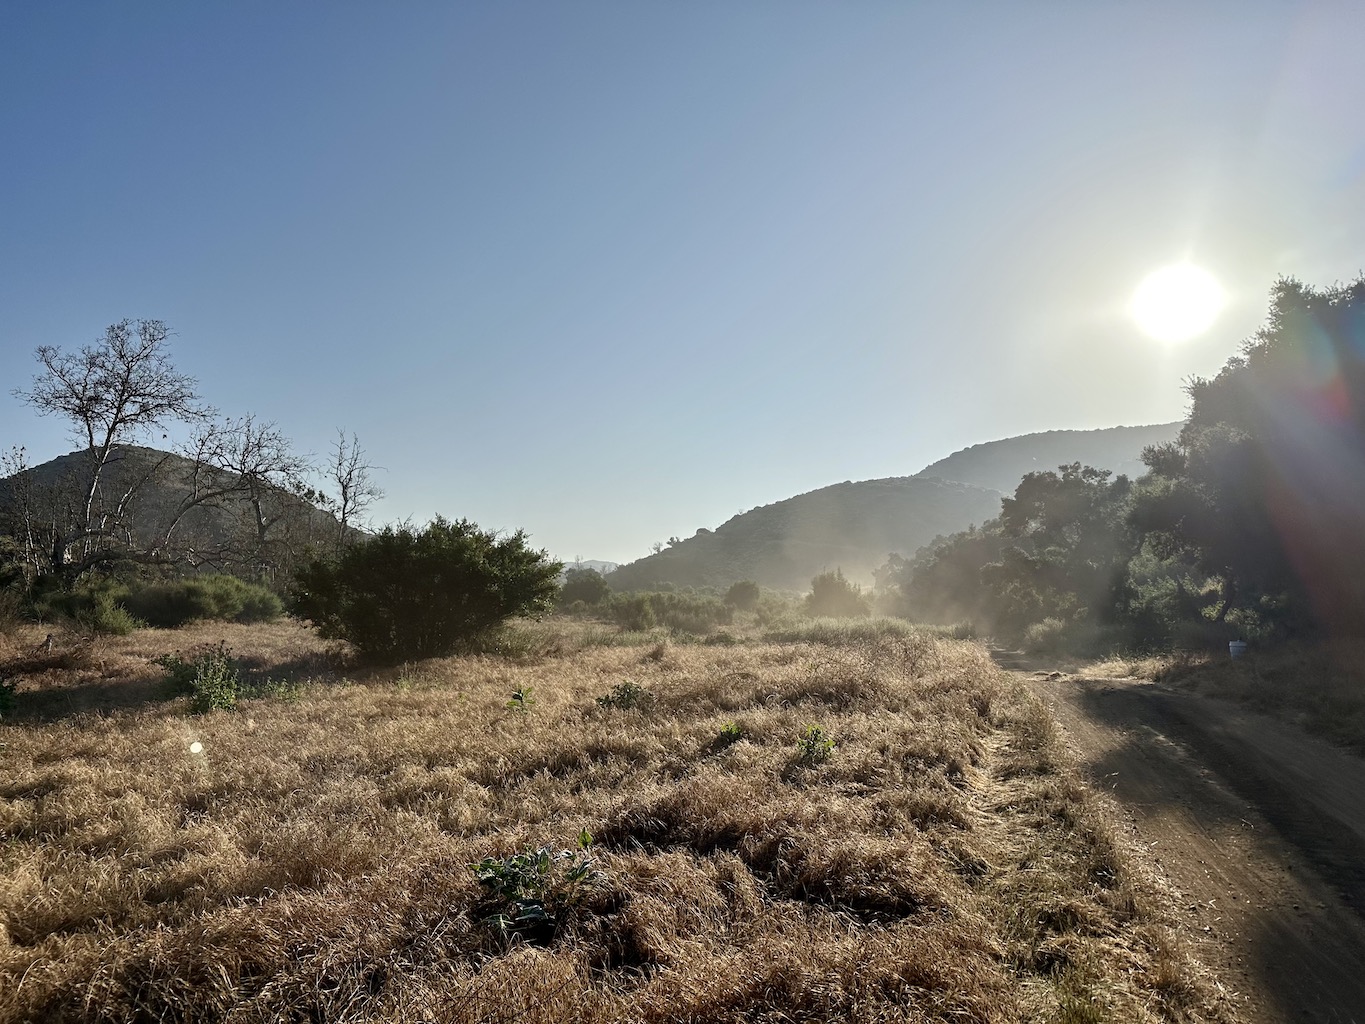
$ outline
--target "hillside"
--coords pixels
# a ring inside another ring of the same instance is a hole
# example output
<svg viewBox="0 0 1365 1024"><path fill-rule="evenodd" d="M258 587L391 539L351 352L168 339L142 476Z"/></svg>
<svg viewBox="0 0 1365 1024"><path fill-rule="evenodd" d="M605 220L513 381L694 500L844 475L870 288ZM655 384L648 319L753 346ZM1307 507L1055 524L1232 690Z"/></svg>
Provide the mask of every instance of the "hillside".
<svg viewBox="0 0 1365 1024"><path fill-rule="evenodd" d="M951 454L920 471L916 477L950 480L1012 494L1023 476L1030 472L1053 470L1059 465L1077 462L1136 478L1147 472L1139 457L1145 446L1175 441L1183 423L1176 423L1141 426L1123 426L1094 430L1057 430L1025 435L974 445Z"/></svg>
<svg viewBox="0 0 1365 1024"><path fill-rule="evenodd" d="M266 565L284 566L311 546L319 549L336 542L337 520L302 497L276 486L261 487L259 510L242 489L189 509L175 528L170 551L180 566L259 571ZM128 491L136 492L116 520L128 528L134 547L144 548L158 542L196 485L196 462L175 454L138 446L121 446L103 474L96 507L115 510ZM65 507L80 490L87 473L85 452L74 452L30 468L24 485L41 522L53 510ZM16 531L9 523L19 503L20 481L15 477L0 478L0 535ZM203 490L228 488L240 480L222 471L198 466L198 486Z"/></svg>
<svg viewBox="0 0 1365 1024"><path fill-rule="evenodd" d="M661 552L621 567L607 577L617 590L646 589L668 582L681 586L724 587L744 578L778 589L806 589L813 575L840 567L848 577L866 581L893 551L908 556L938 535L988 520L1000 512L1000 493L950 481L901 477L833 485L739 514L713 531L705 529Z"/></svg>
<svg viewBox="0 0 1365 1024"><path fill-rule="evenodd" d="M1135 477L1146 471L1139 458L1143 447L1176 439L1181 423L1090 430L1059 430L1020 436L972 446L934 463L914 476L841 483L754 509L733 518L714 531L705 529L665 550L620 567L607 578L616 590L648 589L668 582L677 586L722 587L749 578L771 588L804 590L818 572L841 568L847 576L866 583L891 552L907 557L939 535L953 533L997 516L1002 494L1012 493L1026 473L1078 462Z"/></svg>

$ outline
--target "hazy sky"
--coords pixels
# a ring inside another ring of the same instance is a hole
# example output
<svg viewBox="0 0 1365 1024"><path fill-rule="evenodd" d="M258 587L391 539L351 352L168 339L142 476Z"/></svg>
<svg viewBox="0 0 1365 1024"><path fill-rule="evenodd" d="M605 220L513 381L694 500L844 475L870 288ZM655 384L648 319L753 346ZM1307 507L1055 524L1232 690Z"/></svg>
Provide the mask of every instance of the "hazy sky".
<svg viewBox="0 0 1365 1024"><path fill-rule="evenodd" d="M1183 378L1214 373L1261 321L1277 274L1325 286L1365 270L1365 5L1280 2L720 3L57 3L0 3L0 445L26 444L35 463L69 449L63 430L8 395L31 379L35 345L82 346L121 317L164 319L176 332L174 358L222 411L273 420L306 451L324 453L338 426L360 435L389 494L376 519L466 516L488 527L523 528L557 556L633 560L655 541L716 526L739 511L842 480L909 474L965 445L1032 431L1171 421L1184 416ZM1217 275L1233 302L1209 335L1173 347L1143 337L1123 309L1145 272L1188 257Z"/></svg>

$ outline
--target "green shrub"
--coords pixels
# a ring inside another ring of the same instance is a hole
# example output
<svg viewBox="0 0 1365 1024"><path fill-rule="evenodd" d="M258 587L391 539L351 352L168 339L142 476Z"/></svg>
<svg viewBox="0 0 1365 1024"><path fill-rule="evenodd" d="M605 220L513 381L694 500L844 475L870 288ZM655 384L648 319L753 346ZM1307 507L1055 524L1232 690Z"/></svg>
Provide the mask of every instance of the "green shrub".
<svg viewBox="0 0 1365 1024"><path fill-rule="evenodd" d="M715 596L670 592L639 592L615 595L607 607L607 614L627 631L645 631L661 626L677 632L705 635L719 626L730 624L733 618L733 609Z"/></svg>
<svg viewBox="0 0 1365 1024"><path fill-rule="evenodd" d="M213 619L247 623L275 620L283 614L283 604L278 595L259 585L248 583L232 576L215 574L176 580L130 585L119 603L150 625L173 629L191 621Z"/></svg>
<svg viewBox="0 0 1365 1024"><path fill-rule="evenodd" d="M654 703L654 694L646 688L630 680L626 680L615 687L610 694L597 698L597 705L609 709L647 709Z"/></svg>
<svg viewBox="0 0 1365 1024"><path fill-rule="evenodd" d="M603 576L594 569L571 567L565 572L558 599L560 607L567 607L577 602L581 602L586 606L596 606L611 597L611 588Z"/></svg>
<svg viewBox="0 0 1365 1024"><path fill-rule="evenodd" d="M755 610L758 623L765 627L772 627L782 623L789 623L804 616L802 599L785 594L764 591Z"/></svg>
<svg viewBox="0 0 1365 1024"><path fill-rule="evenodd" d="M513 616L536 615L548 610L557 592L561 563L528 546L524 532L501 536L464 520L450 522L438 517L420 531L406 525L387 527L377 535L348 546L335 561L315 560L296 573L293 610L311 622L323 638L347 640L368 660L389 664L487 648L495 642L500 626Z"/></svg>
<svg viewBox="0 0 1365 1024"><path fill-rule="evenodd" d="M841 570L819 574L812 579L812 589L805 601L807 612L814 616L841 618L864 617L870 615L870 601L861 588L844 577Z"/></svg>
<svg viewBox="0 0 1365 1024"><path fill-rule="evenodd" d="M108 590L99 590L92 593L89 606L77 612L75 618L81 627L92 632L106 635L123 636L129 635L143 624L117 602L114 593Z"/></svg>
<svg viewBox="0 0 1365 1024"><path fill-rule="evenodd" d="M32 605L35 616L40 620L69 619L83 631L108 635L126 636L143 624L121 605L126 588L112 579L102 578L89 580L73 587L68 588L55 579L39 583L32 594Z"/></svg>
<svg viewBox="0 0 1365 1024"><path fill-rule="evenodd" d="M758 606L761 596L761 590L757 582L750 580L741 580L731 585L724 597L724 603L734 608L745 611L754 611Z"/></svg>
<svg viewBox="0 0 1365 1024"><path fill-rule="evenodd" d="M730 746L744 738L744 730L737 722L729 721L721 728L714 743L717 748Z"/></svg>
<svg viewBox="0 0 1365 1024"><path fill-rule="evenodd" d="M215 709L234 710L239 696L240 681L237 667L226 644L221 642L217 645L201 649L186 659L178 652L155 659L155 663L165 669L172 694L189 696L191 712L201 714Z"/></svg>
<svg viewBox="0 0 1365 1024"><path fill-rule="evenodd" d="M828 760L834 752L835 744L833 740L820 725L812 724L807 726L798 742L798 759L801 763L809 765L819 763Z"/></svg>
<svg viewBox="0 0 1365 1024"><path fill-rule="evenodd" d="M1049 617L1028 626L1025 630L1022 643L1025 652L1035 654L1061 654L1068 650L1070 623L1060 618Z"/></svg>

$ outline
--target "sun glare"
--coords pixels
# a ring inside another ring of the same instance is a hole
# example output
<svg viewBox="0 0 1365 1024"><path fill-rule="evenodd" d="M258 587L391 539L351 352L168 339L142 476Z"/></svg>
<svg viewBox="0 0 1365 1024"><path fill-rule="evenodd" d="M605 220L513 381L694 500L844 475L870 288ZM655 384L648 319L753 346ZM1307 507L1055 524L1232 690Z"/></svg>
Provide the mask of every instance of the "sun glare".
<svg viewBox="0 0 1365 1024"><path fill-rule="evenodd" d="M1151 337L1166 342L1179 342L1198 336L1212 325L1226 304L1226 295L1217 281L1208 271L1190 264L1177 264L1158 269L1147 276L1134 293L1129 305L1129 311L1140 328Z"/></svg>

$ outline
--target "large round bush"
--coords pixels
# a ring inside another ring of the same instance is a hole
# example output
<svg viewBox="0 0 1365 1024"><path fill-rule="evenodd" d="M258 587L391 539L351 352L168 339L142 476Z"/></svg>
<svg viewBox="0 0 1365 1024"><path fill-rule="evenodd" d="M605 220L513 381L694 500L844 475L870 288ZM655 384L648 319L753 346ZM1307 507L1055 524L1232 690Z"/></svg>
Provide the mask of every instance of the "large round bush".
<svg viewBox="0 0 1365 1024"><path fill-rule="evenodd" d="M293 612L310 620L324 638L349 640L366 659L387 662L442 656L483 647L502 623L514 616L538 614L548 610L556 594L562 564L529 547L523 531L505 535L483 530L467 520L451 522L439 517L419 531L408 525L390 526L373 537L348 547L337 560L314 560L296 573Z"/></svg>

